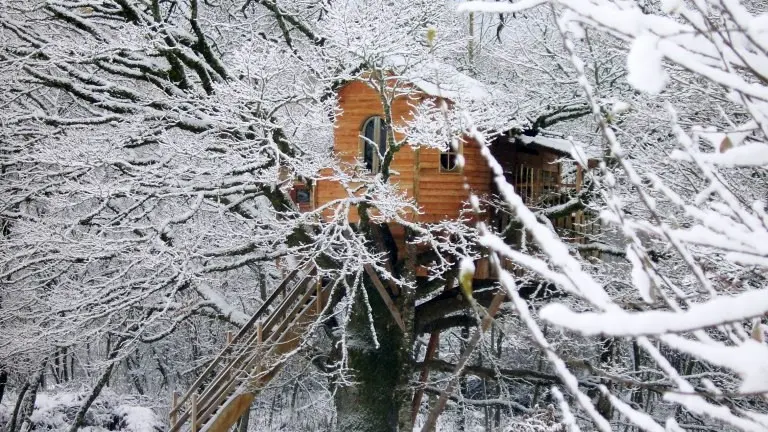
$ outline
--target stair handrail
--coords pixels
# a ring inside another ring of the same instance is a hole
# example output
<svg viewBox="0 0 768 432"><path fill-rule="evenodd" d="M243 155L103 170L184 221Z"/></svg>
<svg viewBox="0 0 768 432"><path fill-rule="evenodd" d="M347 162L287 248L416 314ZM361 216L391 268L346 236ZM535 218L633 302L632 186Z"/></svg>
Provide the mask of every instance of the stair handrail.
<svg viewBox="0 0 768 432"><path fill-rule="evenodd" d="M217 373L213 380L209 385L210 391L208 389L200 395L198 403L204 405L216 394L217 390L222 384L231 382L234 378L228 378L224 375L231 372L234 367L242 367L242 360L251 356L250 352L255 345L254 338L258 338L258 334L253 334L246 342L243 346L241 351L227 364L225 368ZM291 306L293 302L300 294L314 277L314 269L311 269L301 280L296 286L296 288L289 293L277 309L270 314L267 319L268 324L265 324L262 331L263 342L269 341L272 335L271 329L273 320Z"/></svg>
<svg viewBox="0 0 768 432"><path fill-rule="evenodd" d="M204 380L235 345L235 343L247 333L259 320L261 316L285 289L290 282L301 270L306 270L307 273L314 270L314 263L309 262L297 267L286 276L278 287L259 308L232 339L209 364L190 387L188 391L171 407L170 415L178 414L178 411L191 396L202 384Z"/></svg>
<svg viewBox="0 0 768 432"><path fill-rule="evenodd" d="M322 301L319 295L312 299L313 290L308 289L303 294L298 302L285 302L281 306L289 303L293 303L289 313L284 314L273 313L269 319L277 319L276 327L262 342L263 346L267 346L267 350L263 352L242 352L237 361L243 363L242 370L248 370L253 369L258 361L262 360L270 355L283 340L294 323L301 319L308 311L312 309L317 301ZM199 421L203 427L215 418L215 410L210 411L215 405L209 403L220 399L238 385L237 381L243 378L233 375L224 383L216 388L215 392L206 396L206 403L199 407L200 416ZM260 371L262 375L271 373L283 362L278 360L276 364ZM305 279L293 293L299 293L306 284Z"/></svg>
<svg viewBox="0 0 768 432"><path fill-rule="evenodd" d="M314 304L310 299L314 290L308 289L316 278L315 268L311 267L309 271L296 285L294 289L283 299L279 307L269 315L263 329L263 340L258 341L258 333L251 335L237 355L224 369L220 371L208 385L205 392L198 395L196 408L197 416L193 415L191 408L180 411L178 416L170 427L169 432L181 431L181 426L191 418L195 422L204 425L214 417L215 408L222 396L238 385L237 381L242 377L231 372L236 368L247 370L251 369L257 361L269 355L281 341L290 325L286 326L289 321L293 322ZM267 352L262 352L254 349L260 346L267 346Z"/></svg>

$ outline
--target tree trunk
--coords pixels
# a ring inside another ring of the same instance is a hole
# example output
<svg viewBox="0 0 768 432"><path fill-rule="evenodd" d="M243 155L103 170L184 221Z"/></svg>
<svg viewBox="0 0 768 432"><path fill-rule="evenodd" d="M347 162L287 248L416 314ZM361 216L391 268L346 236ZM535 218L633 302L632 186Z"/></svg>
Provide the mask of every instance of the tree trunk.
<svg viewBox="0 0 768 432"><path fill-rule="evenodd" d="M81 407L77 414L74 422L68 432L75 432L81 428L84 424L86 415L92 404L100 394L104 386L106 386L116 362L111 362L99 380L89 396Z"/></svg>
<svg viewBox="0 0 768 432"><path fill-rule="evenodd" d="M125 341L125 338L120 338L114 345L114 346L108 355L109 364L90 394L79 410L69 432L75 432L84 425L85 417L93 402L97 399L104 387L108 385L109 380L116 363L115 359ZM108 346L111 338L107 338Z"/></svg>
<svg viewBox="0 0 768 432"><path fill-rule="evenodd" d="M0 365L0 403L2 403L6 386L7 385L8 375L7 371L4 369L2 365Z"/></svg>
<svg viewBox="0 0 768 432"><path fill-rule="evenodd" d="M399 405L398 418L398 430L411 432L413 428L413 420L412 409L413 391L411 380L415 371L412 364L413 350L415 339L415 303L416 299L415 290L409 290L402 288L396 302L407 331L403 332L396 328L401 339L399 344L398 359L400 365L397 386L395 393ZM406 241L406 260L403 275L405 279L415 281L418 251L412 240L412 236L409 231Z"/></svg>
<svg viewBox="0 0 768 432"><path fill-rule="evenodd" d="M355 303L353 315L347 328L349 368L353 369L355 385L338 388L335 397L335 403L337 411L337 432L376 432L397 431L402 410L410 422L410 393L403 394L403 382L407 383L412 369L410 362L402 357L405 351L410 357L410 337L406 338L391 316L387 308L375 289L366 284L366 288L373 312L374 326L380 347L376 349L371 333L368 315L365 304L358 298Z"/></svg>
<svg viewBox="0 0 768 432"><path fill-rule="evenodd" d="M30 383L21 403L14 412L14 415L11 422L10 432L14 432L17 421L19 426L16 430L30 430L32 426L30 418L34 410L38 390L43 382L47 360L46 358L41 365L39 370L35 375Z"/></svg>
<svg viewBox="0 0 768 432"><path fill-rule="evenodd" d="M14 409L12 413L8 429L10 432L14 432L16 423L17 423L18 415L27 392L31 384L27 381L21 389L20 389Z"/></svg>

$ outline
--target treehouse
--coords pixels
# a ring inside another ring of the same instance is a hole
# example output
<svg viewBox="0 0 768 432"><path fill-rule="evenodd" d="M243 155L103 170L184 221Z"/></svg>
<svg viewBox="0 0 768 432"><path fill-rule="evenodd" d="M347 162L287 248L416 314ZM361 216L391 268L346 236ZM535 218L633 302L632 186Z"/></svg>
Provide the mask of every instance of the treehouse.
<svg viewBox="0 0 768 432"><path fill-rule="evenodd" d="M348 82L338 90L339 113L336 119L333 150L336 156L352 170L361 170L371 175L380 171L383 165L382 156L387 152L387 126L395 129L395 141L403 140L403 129L414 119L415 108L427 100L437 105L442 101L452 107L454 98L469 98L476 102L499 96L476 80L450 68L441 66L440 85L423 78L434 75L432 71L413 76L399 77L400 95L391 99L388 109L392 125L388 126L381 95L368 76ZM488 162L481 154L481 146L475 140L464 137L457 146L438 147L402 145L395 153L389 166L390 182L397 185L403 193L417 203L419 211L411 212L403 217L409 221L431 223L457 219L463 215L473 220L468 204L470 193L491 200L496 192ZM582 169L571 157L572 144L564 139L507 132L492 135L490 150L502 167L506 178L530 208L542 209L566 203L568 195L581 189ZM311 188L297 184L292 194L301 210L313 209L349 196L350 185L329 179L319 181ZM552 222L555 227L572 234L565 237L578 242L585 221L583 211L556 215ZM502 231L510 219L505 211L488 211L483 216L489 224ZM390 227L402 258L404 242L403 227L391 222ZM482 279L493 277L486 263L480 263L476 277ZM349 217L352 222L358 221L357 211L350 211ZM331 172L325 172L323 177L330 177Z"/></svg>
<svg viewBox="0 0 768 432"><path fill-rule="evenodd" d="M395 130L394 138L400 141L405 126L414 116L414 108L424 101L445 102L449 107L462 95L478 98L494 97L480 83L457 72L450 77L443 76L439 86L419 77L412 77L405 84L405 91L385 106L377 90L362 79L346 83L338 90L338 101L341 111L337 116L333 152L349 169L348 175L337 175L327 170L313 187L295 184L290 195L302 211L327 208L329 203L359 196L361 186L389 164L389 181L417 204L418 209L401 216L406 222L435 223L462 217L471 193L491 201L496 192L491 173L480 144L471 139L462 139L457 146L401 146L390 161L381 157L387 153L388 130ZM169 432L225 432L240 421L239 431L247 428L249 407L260 391L269 385L285 363L285 358L297 349L311 330L313 322L322 318L324 308L331 300L330 284L324 284L313 262L289 270L281 283L237 334L228 336L224 347L184 394L174 393L171 407ZM554 227L565 230L579 226L584 219L580 211L563 211L563 202L582 187L582 169L569 160L572 145L564 139L508 132L494 135L490 150L502 167L504 174L530 208L562 210L548 213ZM390 292L372 267L366 264L365 271L399 328L404 332L409 331L393 298L398 288L390 286ZM508 214L501 209L476 215L501 231L510 223ZM482 327L486 329L489 318L497 312L506 295L500 290L485 290L490 302ZM467 306L449 285L443 293L433 299L460 310ZM398 222L386 221L400 256L405 249L404 229ZM486 260L481 260L476 267L475 280L490 282L495 278ZM440 332L432 329L425 360L435 353ZM417 412L424 390L418 390L413 397L413 417ZM359 221L358 212L353 208L347 212L351 222ZM425 383L430 368L423 366L419 382ZM575 234L570 240L579 241Z"/></svg>

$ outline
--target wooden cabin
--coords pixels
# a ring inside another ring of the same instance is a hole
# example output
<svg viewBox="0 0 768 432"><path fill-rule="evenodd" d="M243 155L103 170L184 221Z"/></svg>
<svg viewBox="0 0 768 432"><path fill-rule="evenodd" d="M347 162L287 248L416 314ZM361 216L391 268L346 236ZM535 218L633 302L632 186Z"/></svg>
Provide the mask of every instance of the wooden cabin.
<svg viewBox="0 0 768 432"><path fill-rule="evenodd" d="M392 174L389 181L397 184L401 191L418 204L419 211L405 215L406 219L423 223L435 223L459 218L462 212L469 209L468 200L470 193L483 197L490 197L494 192L491 171L478 143L470 139L463 139L457 151L450 148L445 151L432 147L413 147L405 145L396 153L390 167ZM551 137L512 136L502 133L491 143L491 151L503 167L508 180L531 208L560 203L551 201L562 195L564 189L578 190L582 177L581 169L576 163L562 160L569 158L571 145L568 141ZM338 90L338 103L340 111L336 119L333 150L338 158L351 169L373 174L380 168L379 153L383 154L386 149L384 111L378 91L364 80L349 81ZM391 114L396 130L414 118L414 107L427 99L452 101L443 95L458 95L462 91L455 86L447 91L417 77L408 84L410 91L396 98L391 107ZM302 185L295 185L292 195L302 210L315 209L334 200L347 198L349 193L339 182L332 180L319 180L312 189ZM492 97L491 93L478 90L482 84L466 76L456 77L455 72L453 82L473 86L468 93L475 97ZM404 247L403 229L395 224L389 225L401 252ZM579 213L554 225L575 226L584 218ZM487 215L491 224L501 228L505 222L503 214ZM356 211L350 211L349 217L352 222L359 220ZM463 155L464 166L457 164L457 154ZM395 133L396 139L403 139L402 134ZM330 176L331 172L327 170L321 175Z"/></svg>

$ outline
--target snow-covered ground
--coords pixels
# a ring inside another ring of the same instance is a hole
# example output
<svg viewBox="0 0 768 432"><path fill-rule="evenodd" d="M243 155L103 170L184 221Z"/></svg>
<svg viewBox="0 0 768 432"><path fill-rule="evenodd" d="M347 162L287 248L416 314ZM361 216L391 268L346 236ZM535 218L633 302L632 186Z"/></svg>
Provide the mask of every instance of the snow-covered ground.
<svg viewBox="0 0 768 432"><path fill-rule="evenodd" d="M79 431L88 432L121 431L126 432L143 432L162 431L165 427L164 422L152 409L138 405L135 399L118 395L107 390L96 400L86 415L85 426ZM30 417L36 431L68 431L83 401L87 396L87 392L57 391L55 392L41 392L37 395L34 412ZM16 399L16 394L9 394L0 405L0 430L7 430L9 425Z"/></svg>

